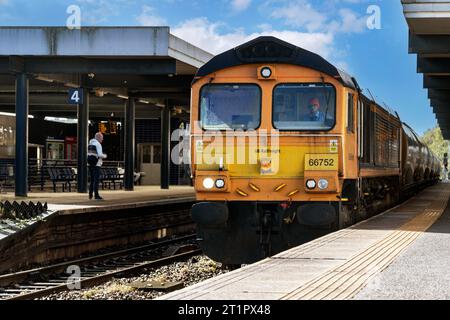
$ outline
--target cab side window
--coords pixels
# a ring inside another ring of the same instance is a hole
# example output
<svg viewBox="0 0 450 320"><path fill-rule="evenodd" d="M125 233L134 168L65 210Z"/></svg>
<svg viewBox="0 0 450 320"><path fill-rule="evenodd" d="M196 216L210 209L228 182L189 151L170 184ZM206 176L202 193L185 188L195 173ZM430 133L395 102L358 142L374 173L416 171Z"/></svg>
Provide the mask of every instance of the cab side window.
<svg viewBox="0 0 450 320"><path fill-rule="evenodd" d="M347 114L347 132L350 133L354 133L354 94L350 93L348 95Z"/></svg>

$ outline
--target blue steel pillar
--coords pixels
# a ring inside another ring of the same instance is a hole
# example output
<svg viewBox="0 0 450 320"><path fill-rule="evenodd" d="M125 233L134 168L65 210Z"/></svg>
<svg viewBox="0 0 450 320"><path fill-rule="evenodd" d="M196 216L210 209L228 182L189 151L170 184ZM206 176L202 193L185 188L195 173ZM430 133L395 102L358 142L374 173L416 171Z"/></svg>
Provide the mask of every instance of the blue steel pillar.
<svg viewBox="0 0 450 320"><path fill-rule="evenodd" d="M83 99L82 104L78 104L77 115L77 140L78 150L77 173L77 189L78 193L88 193L88 177L87 158L88 138L89 106L89 89L83 87Z"/></svg>
<svg viewBox="0 0 450 320"><path fill-rule="evenodd" d="M28 78L25 73L21 72L16 75L16 138L15 171L15 195L21 197L27 197L28 185L28 123L29 101L29 89Z"/></svg>
<svg viewBox="0 0 450 320"><path fill-rule="evenodd" d="M134 176L135 142L135 99L130 96L126 104L125 117L126 118L125 123L125 172L124 183L126 191L134 191Z"/></svg>
<svg viewBox="0 0 450 320"><path fill-rule="evenodd" d="M161 189L169 189L170 177L170 119L171 117L170 112L170 108L168 102L164 108L161 113Z"/></svg>

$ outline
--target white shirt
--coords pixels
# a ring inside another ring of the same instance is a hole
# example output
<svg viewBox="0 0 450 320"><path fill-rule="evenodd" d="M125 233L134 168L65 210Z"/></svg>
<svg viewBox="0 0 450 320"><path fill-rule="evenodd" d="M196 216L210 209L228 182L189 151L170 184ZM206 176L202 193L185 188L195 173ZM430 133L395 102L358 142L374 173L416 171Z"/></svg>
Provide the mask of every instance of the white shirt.
<svg viewBox="0 0 450 320"><path fill-rule="evenodd" d="M89 145L93 145L96 146L97 152L98 161L96 166L97 166L101 167L103 162L102 159L108 158L106 154L103 154L102 147L98 140L94 138L89 141Z"/></svg>

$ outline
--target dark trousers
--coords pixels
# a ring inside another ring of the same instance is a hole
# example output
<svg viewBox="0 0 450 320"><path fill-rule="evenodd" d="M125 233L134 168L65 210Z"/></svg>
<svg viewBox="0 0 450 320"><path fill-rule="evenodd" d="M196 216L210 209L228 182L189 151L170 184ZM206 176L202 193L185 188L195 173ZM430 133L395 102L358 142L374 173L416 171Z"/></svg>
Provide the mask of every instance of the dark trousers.
<svg viewBox="0 0 450 320"><path fill-rule="evenodd" d="M98 190L99 186L100 171L100 167L96 166L89 166L90 178L91 176L90 182L89 193L91 196L94 192L95 196L99 196Z"/></svg>

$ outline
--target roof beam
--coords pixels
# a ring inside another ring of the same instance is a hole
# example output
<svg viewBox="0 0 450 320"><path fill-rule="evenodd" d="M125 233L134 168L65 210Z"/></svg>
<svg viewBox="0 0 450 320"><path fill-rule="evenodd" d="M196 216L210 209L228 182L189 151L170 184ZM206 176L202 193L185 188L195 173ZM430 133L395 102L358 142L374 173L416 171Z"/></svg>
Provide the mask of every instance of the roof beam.
<svg viewBox="0 0 450 320"><path fill-rule="evenodd" d="M129 58L123 59L106 59L94 58L72 57L28 57L24 58L20 57L10 57L7 68L3 58L0 67L0 73L7 74L13 72L18 72L23 71L28 73L61 74L87 74L91 73L98 74L123 74L146 75L167 75L176 73L176 60L162 59L133 59ZM22 70L18 70L19 66Z"/></svg>
<svg viewBox="0 0 450 320"><path fill-rule="evenodd" d="M31 93L29 96L29 105L63 105L68 104L67 100L68 98L67 94L35 94ZM94 95L90 95L90 104L103 104L107 105L120 104L124 105L124 100L116 97L112 95L107 95L103 97L97 97ZM11 94L0 94L0 104L15 104L15 95ZM75 110L76 110L76 106L72 106Z"/></svg>
<svg viewBox="0 0 450 320"><path fill-rule="evenodd" d="M175 76L171 77L165 76L107 76L99 75L91 79L86 79L86 86L91 88L100 89L105 92L113 94L127 95L128 92L142 98L146 97L151 98L179 98L189 100L190 94L190 84L192 80L192 76ZM37 92L50 93L55 92L66 93L69 87L63 84L70 83L77 86L73 76L62 77L55 75L40 75L35 78L30 78L30 93ZM0 93L15 93L14 78L10 77L0 76Z"/></svg>
<svg viewBox="0 0 450 320"><path fill-rule="evenodd" d="M432 76L424 75L424 88L435 89L450 89L450 77L448 76Z"/></svg>
<svg viewBox="0 0 450 320"><path fill-rule="evenodd" d="M41 113L47 115L51 114L56 116L71 115L76 115L77 111L76 107L68 105L30 105L30 113ZM95 112L102 115L102 117L109 117L110 113L114 112L116 116L125 112L124 103L122 104L117 104L113 105L107 104L97 104L91 106L90 112ZM136 111L140 113L151 113L155 116L160 116L161 108L156 106L147 104L137 103L136 106ZM15 104L4 105L0 104L0 112L6 112L15 113Z"/></svg>
<svg viewBox="0 0 450 320"><path fill-rule="evenodd" d="M444 127L450 128L450 119L449 115L443 114L438 114L437 116L436 114L436 119L440 121L437 123L442 124L441 128Z"/></svg>
<svg viewBox="0 0 450 320"><path fill-rule="evenodd" d="M418 55L417 62L417 73L423 73L429 75L443 76L444 75L450 75L450 58L425 58Z"/></svg>
<svg viewBox="0 0 450 320"><path fill-rule="evenodd" d="M438 54L450 54L450 45L449 47L450 39L450 35L418 35L410 32L409 37L409 53L426 54L431 54L429 55Z"/></svg>
<svg viewBox="0 0 450 320"><path fill-rule="evenodd" d="M436 117L442 118L442 115L445 114L449 114L450 112L450 108L446 107L432 107L434 113Z"/></svg>
<svg viewBox="0 0 450 320"><path fill-rule="evenodd" d="M433 111L435 114L437 113L450 112L450 104L447 104L443 105L433 105L432 107Z"/></svg>
<svg viewBox="0 0 450 320"><path fill-rule="evenodd" d="M440 116L438 117L442 120L443 119L450 119L450 110L447 109L446 111L439 111L435 112L436 116Z"/></svg>
<svg viewBox="0 0 450 320"><path fill-rule="evenodd" d="M450 99L430 99L430 104L433 106L450 106Z"/></svg>
<svg viewBox="0 0 450 320"><path fill-rule="evenodd" d="M97 75L92 79L86 79L86 85L89 87L125 87L132 90L159 88L179 88L190 89L193 76L181 76L183 75L169 77L168 75L123 75L119 74L113 76Z"/></svg>
<svg viewBox="0 0 450 320"><path fill-rule="evenodd" d="M431 99L437 99L446 100L450 100L450 90L428 89L428 98Z"/></svg>
<svg viewBox="0 0 450 320"><path fill-rule="evenodd" d="M177 99L185 99L189 100L190 96L190 92L189 91L179 92L167 92L163 93L161 92L156 92L136 91L130 91L132 94L141 98L156 98Z"/></svg>

